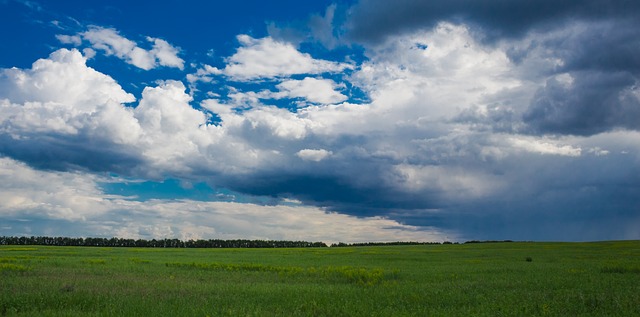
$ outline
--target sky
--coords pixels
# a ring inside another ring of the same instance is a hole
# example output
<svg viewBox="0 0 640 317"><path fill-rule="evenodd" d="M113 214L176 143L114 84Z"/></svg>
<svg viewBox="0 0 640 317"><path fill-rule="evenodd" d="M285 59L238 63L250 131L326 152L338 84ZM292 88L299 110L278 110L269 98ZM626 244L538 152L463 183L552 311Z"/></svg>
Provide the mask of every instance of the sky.
<svg viewBox="0 0 640 317"><path fill-rule="evenodd" d="M640 2L631 0L504 1L500 0L208 1L181 0L151 1L56 1L0 0L0 109L0 235L146 238L303 240L324 242L513 240L550 241L640 240Z"/></svg>

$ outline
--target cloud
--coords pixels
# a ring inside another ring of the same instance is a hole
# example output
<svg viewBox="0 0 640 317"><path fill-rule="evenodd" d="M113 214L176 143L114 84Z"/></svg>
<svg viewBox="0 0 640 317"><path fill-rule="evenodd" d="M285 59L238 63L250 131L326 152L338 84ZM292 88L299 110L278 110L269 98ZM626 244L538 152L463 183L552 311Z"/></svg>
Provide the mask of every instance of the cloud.
<svg viewBox="0 0 640 317"><path fill-rule="evenodd" d="M588 72L576 72L562 76L553 77L548 80L543 88L539 89L524 116L524 120L536 131L552 133L590 135L621 128L640 130L640 123L634 119L640 116L640 91L637 86L638 79L628 73L604 73Z"/></svg>
<svg viewBox="0 0 640 317"><path fill-rule="evenodd" d="M28 70L12 69L4 70L0 79L0 94L6 99L0 100L0 106L3 110L0 116L4 134L9 135L18 143L30 138L37 139L43 135L89 136L98 140L107 140L126 145L136 134L135 122L127 119L132 111L120 105L135 101L134 96L126 92L111 78L86 66L84 57L76 50L61 49L51 54L50 59L40 59Z"/></svg>
<svg viewBox="0 0 640 317"><path fill-rule="evenodd" d="M54 52L46 59L40 59L33 64L31 69L24 71L16 68L4 69L0 78L0 96L17 103L30 102L52 102L71 109L93 109L96 105L112 101L120 103L129 103L135 101L134 96L126 92L112 78L86 66L86 60L78 50L61 49Z"/></svg>
<svg viewBox="0 0 640 317"><path fill-rule="evenodd" d="M75 46L80 46L82 43L82 38L78 35L71 35L73 36L67 35L63 35L59 34L55 36L61 43L66 44L71 44Z"/></svg>
<svg viewBox="0 0 640 317"><path fill-rule="evenodd" d="M0 83L0 91L6 99L0 100L0 124L2 128L0 147L4 153L17 157L32 164L49 168L64 169L74 166L99 170L113 170L131 174L132 164L147 161L163 173L167 170L182 171L189 168L182 166L192 153L200 154L200 146L209 145L216 136L205 130L206 115L190 106L191 97L185 93L185 88L182 83L173 81L162 82L158 87L148 87L143 90L141 99L136 108L127 107L123 104L135 101L134 97L123 90L113 79L86 66L84 57L76 50L61 49L55 52L47 59L38 60L30 70L9 69L4 71ZM140 173L149 175L149 171L140 169Z"/></svg>
<svg viewBox="0 0 640 317"><path fill-rule="evenodd" d="M333 50L340 46L345 44L340 37L341 30L340 26L345 17L346 13L346 6L333 3L327 6L323 13L314 13L302 20L271 22L267 22L267 31L270 37L278 41L284 41L299 46L302 44L310 44L314 46L318 44L329 50Z"/></svg>
<svg viewBox="0 0 640 317"><path fill-rule="evenodd" d="M338 103L346 100L348 97L337 91L338 85L330 79L318 79L310 77L307 77L301 80L285 80L276 86L279 90L279 92L273 93L268 93L263 96L266 98L272 98L276 99L287 98L302 98L309 102L325 104Z"/></svg>
<svg viewBox="0 0 640 317"><path fill-rule="evenodd" d="M466 113L463 122L474 123L480 128L489 128L495 131L516 131L537 134L564 134L591 135L617 129L639 129L632 119L639 111L637 84L639 80L640 60L635 52L640 48L640 5L631 2L583 1L565 1L561 3L488 1L481 4L471 1L440 1L430 2L406 0L391 4L384 1L363 0L351 8L350 20L346 22L347 37L373 47L384 47L385 42L394 43L395 39L442 25L443 21L467 26L476 43L500 48L512 63L511 72L520 80L528 83L528 91L536 91L526 106L512 103L510 107L504 104L482 105L474 106L483 113ZM528 96L520 89L521 96ZM516 122L519 116L524 122ZM571 77L571 82L562 81Z"/></svg>
<svg viewBox="0 0 640 317"><path fill-rule="evenodd" d="M459 167L427 165L405 164L399 164L394 167L394 173L397 178L398 185L409 191L416 193L423 192L441 192L450 199L471 199L489 195L495 193L496 189L502 186L501 181L497 176L466 169L460 169Z"/></svg>
<svg viewBox="0 0 640 317"><path fill-rule="evenodd" d="M318 15L313 15L309 18L308 25L311 32L311 36L318 41L328 49L333 49L339 44L339 40L334 34L334 17L336 13L337 6L334 2L334 4L328 6L325 12L324 16Z"/></svg>
<svg viewBox="0 0 640 317"><path fill-rule="evenodd" d="M81 39L90 43L92 48L98 50L102 51L107 55L113 55L132 65L145 70L149 70L160 66L173 67L180 69L184 69L184 60L178 57L179 49L174 47L166 41L158 38L147 37L147 41L153 43L152 50L146 50L141 48L134 42L120 35L117 30L110 28L105 28L97 26L91 26L88 30L79 34L74 36L62 35L57 35L58 40L66 44L73 44L77 46L81 45Z"/></svg>
<svg viewBox="0 0 640 317"><path fill-rule="evenodd" d="M580 156L582 152L582 149L568 145L557 145L550 142L542 142L544 141L528 138L518 138L514 137L509 139L514 148L523 150L534 153L545 154L568 156Z"/></svg>
<svg viewBox="0 0 640 317"><path fill-rule="evenodd" d="M139 126L133 117L131 108L123 107L123 104L135 101L134 96L126 92L111 78L85 65L86 61L79 51L62 49L51 54L49 58L36 61L31 69L21 70L16 68L3 70L0 79L0 94L5 99L0 99L0 127L0 147L3 153L13 155L38 166L66 169L70 166L89 166L101 170L115 168L119 165L128 165L138 160L129 154L128 146L135 142L140 132Z"/></svg>
<svg viewBox="0 0 640 317"><path fill-rule="evenodd" d="M32 169L24 164L8 158L0 158L1 197L0 210L0 217L7 221L11 218L28 218L33 216L52 219L64 219L70 221L86 220L90 216L106 212L103 203L105 197L102 196L93 176L76 173L44 172Z"/></svg>
<svg viewBox="0 0 640 317"><path fill-rule="evenodd" d="M322 149L304 149L297 152L296 155L302 159L305 160L311 161L318 162L334 154L330 151L329 151Z"/></svg>
<svg viewBox="0 0 640 317"><path fill-rule="evenodd" d="M395 241L401 240L420 241L443 241L445 237L456 237L434 229L403 225L395 221L380 217L358 218L326 211L319 208L304 206L266 206L228 202L209 202L189 200L153 200L141 202L118 196L105 194L100 187L100 182L109 180L87 174L39 171L8 158L0 158L0 218L4 224L3 233L10 235L44 234L61 236L93 236L155 239L164 238L195 239L263 239L338 242Z"/></svg>
<svg viewBox="0 0 640 317"><path fill-rule="evenodd" d="M466 24L480 28L482 33L489 38L515 38L523 35L533 28L553 27L568 19L594 20L601 19L633 19L640 11L640 5L631 1L614 2L599 0L578 1L572 0L559 2L550 0L532 2L522 1L504 1L496 0L480 2L469 0L441 1L401 0L392 3L382 0L361 0L350 9L350 19L346 24L349 37L355 40L374 43L380 42L390 37L432 28L443 20Z"/></svg>
<svg viewBox="0 0 640 317"><path fill-rule="evenodd" d="M161 39L149 37L146 39L150 42L153 42L153 48L148 52L155 57L158 65L168 67L174 67L183 70L184 68L184 60L178 57L179 49L174 47L166 41Z"/></svg>
<svg viewBox="0 0 640 317"><path fill-rule="evenodd" d="M591 135L617 129L638 129L637 124L628 120L639 111L637 84L639 80L640 60L632 51L640 47L637 22L625 19L613 20L600 19L595 21L568 20L560 27L541 30L533 30L518 40L502 43L508 56L514 63L522 78L538 84L531 86L536 88L536 92L521 113L524 122L528 127L521 127L529 133L542 134L566 134Z"/></svg>
<svg viewBox="0 0 640 317"><path fill-rule="evenodd" d="M285 77L297 74L310 74L333 73L342 71L346 69L351 69L352 65L324 60L315 59L308 54L299 52L294 46L288 43L277 41L269 37L259 39L255 39L247 35L238 35L238 40L242 46L231 56L226 59L227 64L223 71L224 74L237 81L246 81L254 79L259 79L279 77Z"/></svg>

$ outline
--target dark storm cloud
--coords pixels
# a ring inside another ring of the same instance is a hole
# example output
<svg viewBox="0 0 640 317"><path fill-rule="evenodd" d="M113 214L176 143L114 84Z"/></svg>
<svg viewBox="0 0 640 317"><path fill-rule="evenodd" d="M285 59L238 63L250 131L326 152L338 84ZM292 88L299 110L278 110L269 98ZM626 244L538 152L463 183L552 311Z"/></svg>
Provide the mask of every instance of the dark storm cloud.
<svg viewBox="0 0 640 317"><path fill-rule="evenodd" d="M490 1L456 0L431 1L409 0L387 1L383 0L364 0L351 8L351 17L347 24L348 36L357 41L368 42L381 42L387 37L422 28L430 28L442 21L463 22L469 24L480 26L489 38L514 37L522 35L533 27L550 25L566 19L580 19L625 18L637 16L640 9L640 2L631 0L612 1L602 0L569 0L563 1L549 0L527 1L491 0Z"/></svg>
<svg viewBox="0 0 640 317"><path fill-rule="evenodd" d="M640 30L640 12L638 12L633 20L617 20L588 24L583 32L577 32L565 38L559 38L554 42L546 43L546 46L556 50L558 56L564 60L566 64L560 69L565 70L575 70L628 71L638 76L640 72Z"/></svg>
<svg viewBox="0 0 640 317"><path fill-rule="evenodd" d="M640 50L640 9L634 19L615 19L587 22L569 22L552 29L541 32L534 32L530 37L530 41L517 41L507 42L507 55L515 64L521 64L529 58L541 58L558 59L562 61L562 65L557 65L553 71L558 72L585 70L594 70L606 72L613 71L628 71L637 75L640 70L640 54L636 53Z"/></svg>
<svg viewBox="0 0 640 317"><path fill-rule="evenodd" d="M252 175L251 179L243 178L228 178L224 179L224 185L236 191L252 195L279 197L292 197L306 204L324 207L328 207L330 210L357 216L385 215L397 210L430 209L441 203L434 193L425 192L411 193L404 191L389 184L385 177L385 167L369 162L360 162L360 164L353 164L348 167L343 166L339 168L328 166L314 169L313 172L270 171Z"/></svg>
<svg viewBox="0 0 640 317"><path fill-rule="evenodd" d="M64 171L71 170L85 170L97 172L108 172L121 173L130 172L143 163L142 159L128 148L115 146L110 142L91 139L84 136L57 136L35 135L22 139L15 139L5 135L0 135L0 155L10 157L24 162L34 167L41 169Z"/></svg>
<svg viewBox="0 0 640 317"><path fill-rule="evenodd" d="M505 192L468 202L453 202L446 207L445 212L423 214L412 212L398 215L394 218L401 222L416 225L433 225L446 230L457 229L464 233L462 239L497 240L507 239L520 240L540 240L589 241L607 239L637 239L640 235L637 229L640 224L640 181L636 176L640 171L635 161L635 156L626 154L611 154L607 157L585 156L577 158L515 157L502 165L513 165L509 170L510 186Z"/></svg>
<svg viewBox="0 0 640 317"><path fill-rule="evenodd" d="M524 115L524 120L536 133L549 133L583 135L590 135L619 128L634 130L640 130L640 101L630 90L638 86L638 78L627 72L618 72L606 73L590 71L573 72L573 83L564 83L554 78L548 80L545 86L536 93L528 110Z"/></svg>
<svg viewBox="0 0 640 317"><path fill-rule="evenodd" d="M558 30L551 35L545 37L528 47L523 48L524 55L542 51L549 52L545 57L559 59L563 62L554 72L559 73L568 73L572 79L569 83L561 83L554 77L547 80L545 85L537 91L523 118L535 133L590 135L616 129L625 129L636 130L640 129L640 124L637 119L640 114L640 100L638 96L638 86L640 75L640 20L634 21L622 20L614 21L598 22L568 26L566 30Z"/></svg>

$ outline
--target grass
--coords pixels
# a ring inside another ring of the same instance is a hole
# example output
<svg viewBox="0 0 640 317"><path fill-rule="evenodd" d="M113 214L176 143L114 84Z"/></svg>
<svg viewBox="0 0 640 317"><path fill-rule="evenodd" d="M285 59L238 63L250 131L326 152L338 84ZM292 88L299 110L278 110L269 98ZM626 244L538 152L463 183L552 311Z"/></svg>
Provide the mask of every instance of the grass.
<svg viewBox="0 0 640 317"><path fill-rule="evenodd" d="M454 245L390 246L301 249L161 249L62 247L0 247L0 316L350 316L640 316L640 241L618 241L590 243L505 243Z"/></svg>

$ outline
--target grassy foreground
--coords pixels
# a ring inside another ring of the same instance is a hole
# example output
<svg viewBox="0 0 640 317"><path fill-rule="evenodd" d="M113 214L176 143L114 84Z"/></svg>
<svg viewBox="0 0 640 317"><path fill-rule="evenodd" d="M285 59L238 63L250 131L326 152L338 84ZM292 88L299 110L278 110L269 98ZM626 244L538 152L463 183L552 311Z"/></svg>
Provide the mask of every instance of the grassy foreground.
<svg viewBox="0 0 640 317"><path fill-rule="evenodd" d="M509 243L290 249L185 249L0 246L0 316L640 316L640 240L590 243Z"/></svg>

